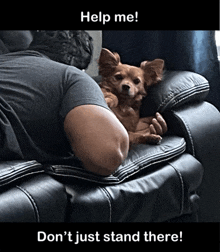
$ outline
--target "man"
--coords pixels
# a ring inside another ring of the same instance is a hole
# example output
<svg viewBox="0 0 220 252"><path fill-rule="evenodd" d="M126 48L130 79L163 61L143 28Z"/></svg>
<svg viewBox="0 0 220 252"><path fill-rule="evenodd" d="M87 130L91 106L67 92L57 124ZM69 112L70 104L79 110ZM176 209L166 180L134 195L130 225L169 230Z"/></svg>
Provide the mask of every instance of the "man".
<svg viewBox="0 0 220 252"><path fill-rule="evenodd" d="M0 159L16 158L27 159L35 159L41 162L50 163L61 163L76 157L80 159L86 169L97 174L105 176L109 175L114 172L127 156L129 145L128 134L123 126L116 117L108 108L106 104L102 93L98 85L87 75L80 70L70 65L74 62L71 44L73 37L74 31L41 31L34 34L34 38L29 50L21 51L0 55L0 104L1 112L0 116L1 148L1 152ZM11 39L7 40L7 34L3 34L9 45ZM9 128L13 134L6 134ZM56 58L59 52L60 57Z"/></svg>

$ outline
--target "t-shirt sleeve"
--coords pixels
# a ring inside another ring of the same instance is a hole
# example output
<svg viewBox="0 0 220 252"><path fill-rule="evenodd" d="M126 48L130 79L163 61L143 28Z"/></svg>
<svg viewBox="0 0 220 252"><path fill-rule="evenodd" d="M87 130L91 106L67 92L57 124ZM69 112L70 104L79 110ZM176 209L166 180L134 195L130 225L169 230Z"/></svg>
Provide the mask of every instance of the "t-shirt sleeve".
<svg viewBox="0 0 220 252"><path fill-rule="evenodd" d="M69 66L66 70L64 79L63 88L63 97L61 105L60 114L63 119L64 119L69 112L74 108L78 106L91 104L94 105L101 106L107 109L109 109L105 101L104 96L98 84L90 77L85 73L75 67Z"/></svg>

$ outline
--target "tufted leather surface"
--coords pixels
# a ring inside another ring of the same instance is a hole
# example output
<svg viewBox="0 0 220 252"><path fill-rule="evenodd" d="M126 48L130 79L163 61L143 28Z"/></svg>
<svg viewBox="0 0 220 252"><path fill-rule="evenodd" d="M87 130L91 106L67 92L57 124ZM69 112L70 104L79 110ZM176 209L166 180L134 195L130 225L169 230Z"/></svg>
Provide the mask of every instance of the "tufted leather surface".
<svg viewBox="0 0 220 252"><path fill-rule="evenodd" d="M67 196L63 185L58 182L52 178L46 175L39 175L19 183L15 185L10 189L1 193L0 196L0 222L61 222L65 220L66 211L67 203Z"/></svg>
<svg viewBox="0 0 220 252"><path fill-rule="evenodd" d="M183 154L182 156L170 162L163 166L159 166L155 171L150 171L146 174L117 185L107 186L98 186L93 184L76 182L71 184L66 184L67 192L71 195L70 218L70 222L137 222L141 221L152 222L158 222L179 216L183 214L191 213L195 207L195 203L199 198L194 191L201 182L203 173L203 166L194 158L188 154ZM193 198L188 196L193 194Z"/></svg>

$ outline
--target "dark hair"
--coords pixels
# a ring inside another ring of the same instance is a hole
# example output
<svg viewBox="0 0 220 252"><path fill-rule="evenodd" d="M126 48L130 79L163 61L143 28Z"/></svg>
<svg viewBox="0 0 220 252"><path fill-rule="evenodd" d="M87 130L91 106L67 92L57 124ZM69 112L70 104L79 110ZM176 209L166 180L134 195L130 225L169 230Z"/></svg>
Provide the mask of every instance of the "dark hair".
<svg viewBox="0 0 220 252"><path fill-rule="evenodd" d="M91 36L87 32L83 30L39 30L37 31L32 31L33 36L33 40L29 48L30 50L34 50L44 54L51 59L65 64L74 66L80 69L86 69L91 61L93 53L93 45Z"/></svg>

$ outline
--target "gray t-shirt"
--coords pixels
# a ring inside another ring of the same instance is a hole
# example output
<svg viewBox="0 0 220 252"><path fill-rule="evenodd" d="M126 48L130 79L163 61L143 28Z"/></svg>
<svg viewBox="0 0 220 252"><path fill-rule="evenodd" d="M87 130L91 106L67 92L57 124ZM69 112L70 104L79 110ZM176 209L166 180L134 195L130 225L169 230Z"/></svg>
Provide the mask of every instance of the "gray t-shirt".
<svg viewBox="0 0 220 252"><path fill-rule="evenodd" d="M5 127L4 118L7 117L7 128L9 123L14 135L13 142L16 137L19 150L14 150L15 154L24 159L35 159L41 162L54 162L59 161L68 157L71 150L70 145L63 129L63 123L66 116L70 110L77 106L88 104L98 105L108 109L101 90L96 82L86 74L77 68L56 62L36 51L27 50L19 52L0 55L0 112L4 114L0 117L0 138L4 143ZM0 144L0 148L4 148L9 143L13 146L11 140L7 140L4 145ZM3 154L0 153L0 159L4 159ZM10 159L14 158L12 153L10 153ZM7 113L10 109L10 115ZM8 160L7 154L5 154Z"/></svg>

